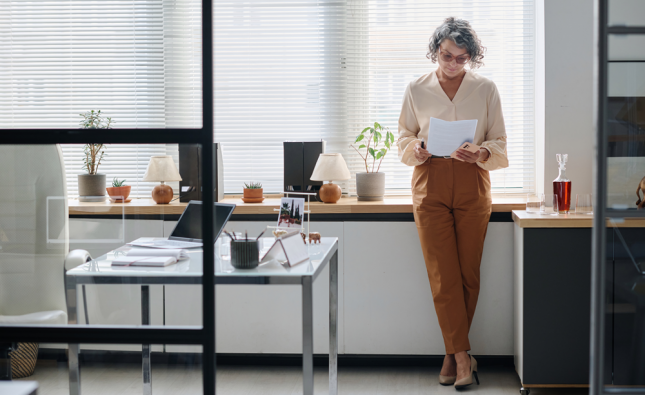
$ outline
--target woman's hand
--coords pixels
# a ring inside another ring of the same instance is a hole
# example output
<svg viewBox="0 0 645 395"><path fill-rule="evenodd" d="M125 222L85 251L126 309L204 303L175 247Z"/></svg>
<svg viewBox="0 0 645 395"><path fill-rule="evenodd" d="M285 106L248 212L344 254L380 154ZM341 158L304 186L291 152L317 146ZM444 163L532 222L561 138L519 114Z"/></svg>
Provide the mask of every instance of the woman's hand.
<svg viewBox="0 0 645 395"><path fill-rule="evenodd" d="M421 147L421 143L417 142L413 150L415 158L420 162L425 162L431 155L426 149L422 148Z"/></svg>
<svg viewBox="0 0 645 395"><path fill-rule="evenodd" d="M489 158L490 154L485 148L480 148L477 153L473 153L463 149L458 149L456 153L457 158L469 163L474 163L484 161Z"/></svg>

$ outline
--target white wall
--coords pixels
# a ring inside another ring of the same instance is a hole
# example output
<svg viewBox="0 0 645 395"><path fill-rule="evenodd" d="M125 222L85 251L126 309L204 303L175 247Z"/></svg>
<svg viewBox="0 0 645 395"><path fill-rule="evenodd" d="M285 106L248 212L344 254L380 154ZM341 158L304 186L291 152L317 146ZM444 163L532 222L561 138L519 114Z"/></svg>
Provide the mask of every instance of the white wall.
<svg viewBox="0 0 645 395"><path fill-rule="evenodd" d="M569 153L567 175L572 181L572 194L585 193L592 193L593 143L594 138L593 117L593 55L593 0L545 0L545 159L544 190L546 194L553 193L552 181L558 176L556 153Z"/></svg>

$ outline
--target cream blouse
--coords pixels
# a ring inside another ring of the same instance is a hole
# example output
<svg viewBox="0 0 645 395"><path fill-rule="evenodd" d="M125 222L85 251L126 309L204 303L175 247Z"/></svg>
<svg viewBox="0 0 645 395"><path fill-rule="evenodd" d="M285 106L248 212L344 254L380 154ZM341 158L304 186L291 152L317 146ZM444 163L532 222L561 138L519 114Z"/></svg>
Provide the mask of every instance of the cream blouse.
<svg viewBox="0 0 645 395"><path fill-rule="evenodd" d="M423 163L415 158L413 150L415 145L423 137L427 142L430 117L448 121L467 120L478 119L474 143L488 150L490 154L488 160L476 163L485 170L494 170L509 167L506 148L506 134L500 99L496 85L490 80L471 71L467 71L459 88L452 101L448 97L443 90L434 71L411 82L406 89L399 121L398 155L402 163L411 166L416 166Z"/></svg>

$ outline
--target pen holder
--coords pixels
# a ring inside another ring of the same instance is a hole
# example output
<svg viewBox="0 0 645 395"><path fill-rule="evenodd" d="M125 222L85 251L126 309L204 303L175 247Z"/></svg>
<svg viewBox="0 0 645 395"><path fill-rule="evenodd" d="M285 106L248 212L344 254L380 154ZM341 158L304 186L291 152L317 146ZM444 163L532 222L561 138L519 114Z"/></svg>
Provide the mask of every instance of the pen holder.
<svg viewBox="0 0 645 395"><path fill-rule="evenodd" d="M230 245L231 261L232 267L239 269L251 269L257 267L259 263L259 254L258 241L253 239L248 241L242 240L232 240Z"/></svg>

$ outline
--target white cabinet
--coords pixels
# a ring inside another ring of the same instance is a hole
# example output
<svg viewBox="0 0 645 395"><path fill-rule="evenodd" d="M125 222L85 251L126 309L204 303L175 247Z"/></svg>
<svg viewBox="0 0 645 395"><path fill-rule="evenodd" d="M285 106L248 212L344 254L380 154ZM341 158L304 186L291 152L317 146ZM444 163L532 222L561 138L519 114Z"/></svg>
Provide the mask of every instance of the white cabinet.
<svg viewBox="0 0 645 395"><path fill-rule="evenodd" d="M345 222L344 317L345 340L344 352L348 354L444 354L445 350L433 303L425 265L416 228L414 222ZM513 223L489 223L481 269L481 289L478 307L470 334L471 345L475 354L496 355L513 355L512 315L513 279L512 255L513 251Z"/></svg>
<svg viewBox="0 0 645 395"><path fill-rule="evenodd" d="M339 353L400 355L441 354L445 352L440 329L438 325L417 232L414 222L314 222L310 227L324 236L339 238ZM216 289L217 351L223 353L301 353L302 331L301 287L295 286L217 285ZM482 259L480 296L470 335L473 353L481 355L513 355L513 223L491 222L489 226ZM70 237L78 240L70 247L88 249L95 257L117 247L130 240L144 236L169 236L177 221L119 220L70 219ZM140 287L136 285L87 286L89 324L140 324ZM201 306L201 286L183 285L151 286L152 323L172 325L202 325ZM314 281L314 353L328 353L328 268ZM226 229L238 232L248 231L249 236L254 237L274 222L230 221ZM167 352L199 351L200 347L167 345ZM91 348L110 349L137 349L137 346L110 346L98 345ZM122 238L120 242L106 243L97 241ZM81 324L85 318L82 307L78 313Z"/></svg>

